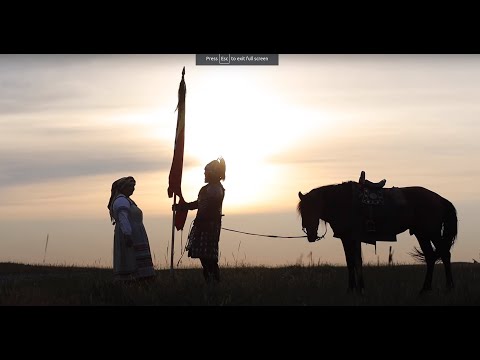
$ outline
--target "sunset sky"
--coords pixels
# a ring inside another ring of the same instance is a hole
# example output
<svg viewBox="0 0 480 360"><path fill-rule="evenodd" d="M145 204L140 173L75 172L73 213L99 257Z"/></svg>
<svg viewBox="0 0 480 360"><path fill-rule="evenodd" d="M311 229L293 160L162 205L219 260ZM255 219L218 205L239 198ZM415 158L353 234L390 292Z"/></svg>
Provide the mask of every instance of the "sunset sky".
<svg viewBox="0 0 480 360"><path fill-rule="evenodd" d="M113 230L107 208L112 181L131 174L138 182L132 197L143 211L156 267L167 268L170 264L172 201L167 195L168 176L172 159L176 121L177 92L183 66L187 85L185 147L182 189L187 202L195 200L204 180L203 167L221 155L226 161L226 171L223 227L251 233L287 236L302 236L301 221L296 212L299 191L307 192L316 187L357 179L363 169L371 181L387 180L386 187L423 186L447 198L456 206L459 220L458 239L452 250L452 261L480 261L478 218L480 195L480 55L307 55L279 54L279 66L195 66L195 54L105 55L0 55L0 262L45 263L90 266L112 266ZM220 265L283 265L316 263L345 264L342 245L328 226L326 238L313 244L304 239L267 238L222 231L220 246ZM406 232L398 236L398 243L380 242L376 247L364 244L362 248L365 262L387 262L389 245L393 247L395 263L414 263L408 252L419 243ZM179 260L189 227L196 214L189 212L184 232L175 234L175 264ZM181 259L181 266L199 265L185 255ZM46 256L45 248L47 233L49 238Z"/></svg>

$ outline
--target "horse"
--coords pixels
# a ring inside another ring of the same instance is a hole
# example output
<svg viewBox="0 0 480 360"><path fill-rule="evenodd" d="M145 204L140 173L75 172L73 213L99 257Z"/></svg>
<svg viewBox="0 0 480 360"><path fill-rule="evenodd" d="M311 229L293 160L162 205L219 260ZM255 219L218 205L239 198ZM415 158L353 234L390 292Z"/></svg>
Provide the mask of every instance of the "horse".
<svg viewBox="0 0 480 360"><path fill-rule="evenodd" d="M372 183L367 180L363 182L350 181L318 187L305 194L298 193L300 200L297 206L297 210L301 217L302 229L306 234L309 242L314 242L320 239L317 234L320 220L329 224L336 238L340 238L343 245L348 271L348 292L355 291L363 294L365 286L362 271L361 243L376 244L376 241L396 241L396 235L407 230L417 238L421 250L415 247L411 255L426 262L427 269L421 293L431 290L434 266L437 261L443 261L446 278L446 286L449 291L454 288L451 266L451 255L450 250L456 240L458 222L456 209L452 203L435 192L420 186L383 188L385 181L378 183Z"/></svg>

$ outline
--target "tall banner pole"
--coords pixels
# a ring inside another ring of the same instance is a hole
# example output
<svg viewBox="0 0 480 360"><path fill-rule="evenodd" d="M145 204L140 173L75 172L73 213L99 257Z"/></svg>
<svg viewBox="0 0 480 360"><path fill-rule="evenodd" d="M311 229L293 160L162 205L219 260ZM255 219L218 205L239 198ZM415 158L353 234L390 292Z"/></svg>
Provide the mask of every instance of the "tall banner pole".
<svg viewBox="0 0 480 360"><path fill-rule="evenodd" d="M167 191L169 197L173 197L173 201L172 212L173 212L172 225L171 256L170 271L173 275L174 263L174 240L175 228L178 230L183 230L187 215L188 210L179 211L175 209L177 195L179 198L179 204L181 205L185 203L182 193L181 188L183 165L184 148L185 128L185 106L186 86L184 78L185 72L185 67L183 67L181 80L178 91L178 102L176 110L178 111L174 151L173 158L169 176L169 185Z"/></svg>
<svg viewBox="0 0 480 360"><path fill-rule="evenodd" d="M176 212L177 211L173 210L172 223L172 228L171 247L171 253L170 270L171 274L173 274L174 268L174 248L175 228L175 218ZM174 193L173 200L173 209L175 209L176 201L176 196Z"/></svg>

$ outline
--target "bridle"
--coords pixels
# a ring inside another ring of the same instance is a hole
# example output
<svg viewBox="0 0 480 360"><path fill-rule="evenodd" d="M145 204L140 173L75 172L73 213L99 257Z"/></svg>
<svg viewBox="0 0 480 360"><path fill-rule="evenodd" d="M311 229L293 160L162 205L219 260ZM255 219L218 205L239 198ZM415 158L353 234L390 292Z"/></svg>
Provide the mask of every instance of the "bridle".
<svg viewBox="0 0 480 360"><path fill-rule="evenodd" d="M314 241L314 242L320 240L324 238L327 232L328 228L327 224L326 227L324 234L321 236L319 238L317 234L317 238ZM303 228L302 226L302 230L308 237L308 234L306 228Z"/></svg>

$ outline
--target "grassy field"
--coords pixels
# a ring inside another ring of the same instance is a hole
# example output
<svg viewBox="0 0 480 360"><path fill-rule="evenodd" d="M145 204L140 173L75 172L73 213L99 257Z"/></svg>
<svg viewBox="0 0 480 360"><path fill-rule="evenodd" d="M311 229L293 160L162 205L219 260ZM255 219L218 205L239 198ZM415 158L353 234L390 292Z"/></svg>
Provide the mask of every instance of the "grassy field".
<svg viewBox="0 0 480 360"><path fill-rule="evenodd" d="M51 305L110 306L124 305L129 306L296 306L444 306L459 305L480 306L480 264L453 263L453 273L456 286L452 292L445 292L445 278L442 264L436 265L432 292L419 297L419 291L423 283L426 266L420 265L367 266L363 269L367 289L363 296L347 293L347 272L345 266L294 266L271 268L246 266L221 269L222 281L214 286L206 286L199 268L170 270L157 270L157 279L147 284L120 284L112 282L112 269L60 266L44 266L13 263L0 263L0 305L23 305L47 306Z"/></svg>

